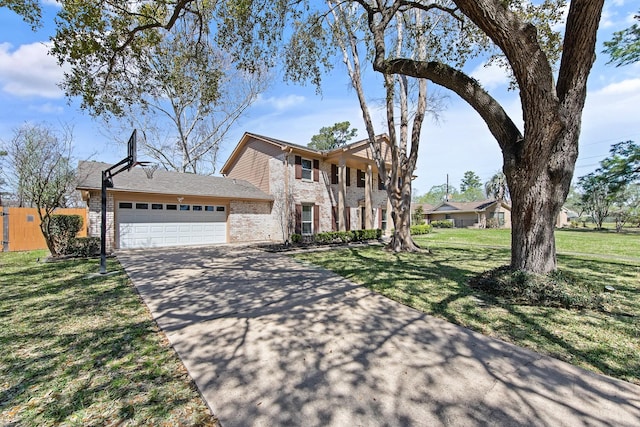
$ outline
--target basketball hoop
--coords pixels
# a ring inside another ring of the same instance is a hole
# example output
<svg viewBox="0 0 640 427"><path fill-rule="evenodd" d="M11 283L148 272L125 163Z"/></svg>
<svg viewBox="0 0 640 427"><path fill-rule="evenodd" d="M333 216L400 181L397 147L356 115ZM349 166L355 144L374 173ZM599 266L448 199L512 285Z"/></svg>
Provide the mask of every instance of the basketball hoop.
<svg viewBox="0 0 640 427"><path fill-rule="evenodd" d="M152 179L153 177L154 172L158 169L159 165L158 163L144 162L139 162L140 167L141 166L145 173L148 179Z"/></svg>

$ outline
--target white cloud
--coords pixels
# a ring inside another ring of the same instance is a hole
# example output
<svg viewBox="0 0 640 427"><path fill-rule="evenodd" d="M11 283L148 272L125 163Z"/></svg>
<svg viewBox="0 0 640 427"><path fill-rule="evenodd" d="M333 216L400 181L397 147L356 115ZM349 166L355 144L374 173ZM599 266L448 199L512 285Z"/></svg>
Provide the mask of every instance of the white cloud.
<svg viewBox="0 0 640 427"><path fill-rule="evenodd" d="M262 95L259 95L255 105L263 106L267 106L279 111L285 110L297 105L301 104L307 99L303 96L297 95L290 95L279 97L273 96L265 99Z"/></svg>
<svg viewBox="0 0 640 427"><path fill-rule="evenodd" d="M0 84L3 91L21 97L37 96L45 98L61 98L64 94L57 84L63 80L63 70L57 63L56 59L48 54L50 44L38 42L23 45L12 51L10 43L0 43Z"/></svg>
<svg viewBox="0 0 640 427"><path fill-rule="evenodd" d="M507 72L496 64L488 65L484 63L478 66L471 72L471 76L480 82L486 90L496 89L501 86L505 86L509 84L509 77Z"/></svg>
<svg viewBox="0 0 640 427"><path fill-rule="evenodd" d="M64 108L61 106L52 103L48 102L40 105L33 105L28 108L31 110L39 113L50 114L54 114L58 115L64 113Z"/></svg>

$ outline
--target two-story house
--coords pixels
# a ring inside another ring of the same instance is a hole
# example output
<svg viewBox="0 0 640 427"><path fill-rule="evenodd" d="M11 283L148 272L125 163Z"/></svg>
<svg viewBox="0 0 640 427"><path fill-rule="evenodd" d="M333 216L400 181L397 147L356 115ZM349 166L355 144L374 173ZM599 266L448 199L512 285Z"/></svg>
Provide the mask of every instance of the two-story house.
<svg viewBox="0 0 640 427"><path fill-rule="evenodd" d="M327 231L380 228L386 230L389 223L388 216L389 211L387 195L367 139L330 150L323 151L251 133L245 133L221 170L222 174L228 178L244 180L251 183L274 198L272 216L274 232L286 240L292 232L304 235ZM386 148L385 156L390 157L386 136L380 136Z"/></svg>
<svg viewBox="0 0 640 427"><path fill-rule="evenodd" d="M375 228L387 229L389 211L386 192L383 187L367 141L360 141L330 151L320 151L267 137L245 133L222 169L223 177L204 176L160 170L149 177L138 167L112 178L107 189L107 247L111 249L216 244L261 241L287 241L293 233L309 235L324 231ZM100 237L101 205L101 171L111 166L104 163L83 161L79 163L77 188L86 202L89 236Z"/></svg>

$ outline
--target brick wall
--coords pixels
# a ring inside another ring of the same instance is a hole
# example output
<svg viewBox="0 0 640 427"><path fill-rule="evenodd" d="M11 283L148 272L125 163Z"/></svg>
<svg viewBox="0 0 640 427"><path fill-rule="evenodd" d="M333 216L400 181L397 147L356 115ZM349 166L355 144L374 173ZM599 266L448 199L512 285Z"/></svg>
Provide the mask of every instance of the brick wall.
<svg viewBox="0 0 640 427"><path fill-rule="evenodd" d="M278 231L275 226L274 213L272 207L272 203L267 202L231 201L228 220L229 234L229 239L231 243L237 243L257 241L278 241L282 240Z"/></svg>
<svg viewBox="0 0 640 427"><path fill-rule="evenodd" d="M97 191L90 192L90 197L88 201L88 236L101 238L101 192ZM107 192L107 216L106 243L107 251L112 251L115 247L114 213L114 200L113 195Z"/></svg>

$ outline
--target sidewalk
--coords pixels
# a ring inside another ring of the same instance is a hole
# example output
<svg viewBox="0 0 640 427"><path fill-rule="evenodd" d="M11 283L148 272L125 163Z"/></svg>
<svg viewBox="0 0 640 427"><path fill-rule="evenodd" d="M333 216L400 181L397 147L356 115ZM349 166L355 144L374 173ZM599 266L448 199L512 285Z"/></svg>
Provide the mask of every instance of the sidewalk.
<svg viewBox="0 0 640 427"><path fill-rule="evenodd" d="M117 256L223 426L474 426L478 425L577 426L640 426L640 386L588 372L556 360L473 332L423 314L353 284L328 271L300 264L285 256L238 247L199 248L124 252Z"/></svg>

